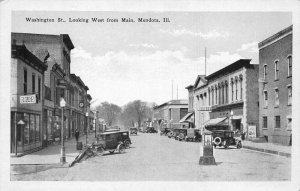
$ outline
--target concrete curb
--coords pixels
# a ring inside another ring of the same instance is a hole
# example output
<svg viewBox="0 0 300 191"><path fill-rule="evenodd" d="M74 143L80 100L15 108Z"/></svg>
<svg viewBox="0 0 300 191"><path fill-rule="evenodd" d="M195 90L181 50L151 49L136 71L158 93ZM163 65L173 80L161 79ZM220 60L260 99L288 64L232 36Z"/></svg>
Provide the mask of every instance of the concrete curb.
<svg viewBox="0 0 300 191"><path fill-rule="evenodd" d="M276 155L282 156L286 157L291 158L291 153L288 153L277 151L266 149L253 147L249 146L244 146L244 144L242 148L249 149L249 150L253 150L261 152L263 152Z"/></svg>
<svg viewBox="0 0 300 191"><path fill-rule="evenodd" d="M51 164L12 164L10 167L10 174L13 175L18 175L25 174L36 173L42 171L48 170L54 168L69 168L69 163L63 163L65 164L58 163L55 163Z"/></svg>

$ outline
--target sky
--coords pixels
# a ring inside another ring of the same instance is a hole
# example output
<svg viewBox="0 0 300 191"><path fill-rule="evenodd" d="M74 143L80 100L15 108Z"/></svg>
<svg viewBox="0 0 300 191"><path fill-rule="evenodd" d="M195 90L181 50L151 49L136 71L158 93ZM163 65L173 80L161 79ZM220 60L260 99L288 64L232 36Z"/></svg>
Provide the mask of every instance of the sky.
<svg viewBox="0 0 300 191"><path fill-rule="evenodd" d="M188 94L185 87L194 83L198 74L205 74L205 47L207 51L206 56L207 70L206 74L208 75L242 58L251 59L253 64L258 64L258 43L292 24L292 14L288 12L46 12L31 12L17 11L12 13L12 32L18 32L44 34L69 34L75 47L71 52L71 73L78 75L89 88L88 93L93 97L94 105L107 101L122 106L131 101L139 99L145 101L161 104L172 99L188 99ZM25 17L38 18L52 18L56 20L52 23L34 22L27 22ZM138 18L157 18L160 22L148 22L144 23L138 22ZM69 22L69 19L89 19L89 22ZM131 18L136 22L130 23L121 22L121 18ZM105 22L92 22L91 18L105 19ZM107 22L107 18L112 19L118 19L118 22ZM57 22L57 18L62 18L67 22ZM163 22L163 18L169 18L170 22Z"/></svg>

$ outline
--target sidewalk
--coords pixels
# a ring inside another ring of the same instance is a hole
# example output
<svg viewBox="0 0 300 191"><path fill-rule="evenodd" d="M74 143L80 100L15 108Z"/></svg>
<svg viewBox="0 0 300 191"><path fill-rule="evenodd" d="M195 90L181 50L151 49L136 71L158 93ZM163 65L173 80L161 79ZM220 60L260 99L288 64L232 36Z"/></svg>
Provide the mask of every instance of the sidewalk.
<svg viewBox="0 0 300 191"><path fill-rule="evenodd" d="M10 160L11 170L11 174L14 174L35 172L55 167L68 167L68 164L72 162L79 153L80 152L76 148L76 141L74 137L70 139L65 141L65 146L66 164L62 165L60 162L61 150L61 145L59 144L51 145L43 149L36 152L25 155L21 157L11 157ZM88 133L88 144L90 144L96 140L94 133ZM85 146L86 139L85 135L81 135L78 142L82 142Z"/></svg>
<svg viewBox="0 0 300 191"><path fill-rule="evenodd" d="M243 141L242 142L243 148L257 151L262 152L278 155L288 157L290 158L291 156L291 146L285 146L277 144L265 142L256 142L245 140Z"/></svg>

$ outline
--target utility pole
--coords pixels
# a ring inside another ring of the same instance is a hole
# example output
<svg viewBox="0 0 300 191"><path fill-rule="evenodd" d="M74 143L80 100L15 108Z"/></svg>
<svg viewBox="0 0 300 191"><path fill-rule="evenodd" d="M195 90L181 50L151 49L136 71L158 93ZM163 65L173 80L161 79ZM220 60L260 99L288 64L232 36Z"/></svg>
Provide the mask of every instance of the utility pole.
<svg viewBox="0 0 300 191"><path fill-rule="evenodd" d="M207 71L207 65L206 67L207 62L206 61L206 46L205 49L205 77L207 73L206 69Z"/></svg>
<svg viewBox="0 0 300 191"><path fill-rule="evenodd" d="M173 99L173 79L172 81L172 101Z"/></svg>
<svg viewBox="0 0 300 191"><path fill-rule="evenodd" d="M178 84L177 86L177 101L178 99Z"/></svg>

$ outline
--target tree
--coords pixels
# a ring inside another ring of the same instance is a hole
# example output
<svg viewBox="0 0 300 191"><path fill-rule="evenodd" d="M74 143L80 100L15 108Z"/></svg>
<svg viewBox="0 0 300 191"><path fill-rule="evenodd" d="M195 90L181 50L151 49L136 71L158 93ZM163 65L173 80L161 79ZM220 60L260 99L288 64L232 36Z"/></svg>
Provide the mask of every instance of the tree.
<svg viewBox="0 0 300 191"><path fill-rule="evenodd" d="M152 115L152 108L147 105L147 103L140 100L136 100L132 102L130 102L124 107L122 115L122 119L125 126L134 126L134 123L137 122L140 127L142 122L145 119L151 119Z"/></svg>
<svg viewBox="0 0 300 191"><path fill-rule="evenodd" d="M121 114L121 108L117 105L110 103L106 102L102 102L99 106L96 107L96 110L99 111L99 117L105 119L105 120L108 124L108 126L112 126L112 125L116 120L118 115Z"/></svg>

